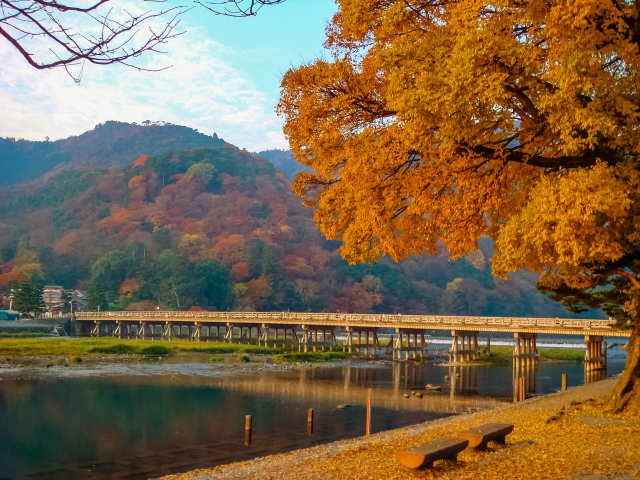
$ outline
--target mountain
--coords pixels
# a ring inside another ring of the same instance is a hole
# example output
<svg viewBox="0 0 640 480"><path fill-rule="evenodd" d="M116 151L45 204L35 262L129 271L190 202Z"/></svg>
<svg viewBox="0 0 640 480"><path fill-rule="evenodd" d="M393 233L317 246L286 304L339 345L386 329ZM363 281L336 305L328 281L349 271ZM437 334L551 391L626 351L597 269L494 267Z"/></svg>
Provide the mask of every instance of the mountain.
<svg viewBox="0 0 640 480"><path fill-rule="evenodd" d="M491 242L484 240L479 251L452 262L447 253L410 258L398 265L387 259L373 265L348 265L339 255L339 243L325 240L314 226L311 213L291 191L289 178L264 158L227 144L204 148L191 148L138 156L150 148L154 132L167 132L144 126L134 143L129 134L125 143L141 145L135 152L108 146L125 144L102 135L102 147L76 140L88 153L71 157L82 163L49 172L40 182L4 188L5 201L0 207L0 287L26 279L65 286L88 289L91 306L115 309L167 308L182 310L192 308L254 310L269 310L460 314L541 317L568 316L561 306L545 298L535 288L535 275L520 271L505 281L493 277L490 272ZM175 127L174 144L202 138L193 130ZM112 152L109 161L93 162L90 152ZM113 132L122 132L120 124L106 124L101 128L113 128ZM224 142L207 136L209 142Z"/></svg>
<svg viewBox="0 0 640 480"><path fill-rule="evenodd" d="M258 155L270 161L275 167L284 171L290 178L294 178L297 173L302 170L309 171L311 170L307 167L297 162L293 154L290 150L285 150L274 149L270 150L265 150L257 153Z"/></svg>
<svg viewBox="0 0 640 480"><path fill-rule="evenodd" d="M83 134L56 141L31 141L9 138L0 138L0 186L8 186L35 180L61 165L80 166L126 166L142 155L193 148L213 148L226 145L225 141L215 135L209 136L187 127L158 122L144 122L140 125L112 121L108 121Z"/></svg>

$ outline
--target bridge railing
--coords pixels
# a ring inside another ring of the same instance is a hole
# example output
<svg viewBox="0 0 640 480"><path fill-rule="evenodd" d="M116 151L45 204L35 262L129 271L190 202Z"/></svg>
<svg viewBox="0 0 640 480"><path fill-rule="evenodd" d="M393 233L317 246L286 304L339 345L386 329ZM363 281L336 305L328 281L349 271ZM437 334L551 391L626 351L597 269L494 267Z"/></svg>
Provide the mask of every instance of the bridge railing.
<svg viewBox="0 0 640 480"><path fill-rule="evenodd" d="M616 320L543 318L458 316L424 315L354 314L294 312L227 312L205 311L192 312L174 311L126 311L108 312L76 312L76 319L133 320L156 319L172 320L189 319L205 319L226 321L239 320L257 320L265 323L271 320L290 320L294 323L333 322L345 325L361 323L422 324L427 328L429 324L435 325L470 326L552 327L610 328Z"/></svg>

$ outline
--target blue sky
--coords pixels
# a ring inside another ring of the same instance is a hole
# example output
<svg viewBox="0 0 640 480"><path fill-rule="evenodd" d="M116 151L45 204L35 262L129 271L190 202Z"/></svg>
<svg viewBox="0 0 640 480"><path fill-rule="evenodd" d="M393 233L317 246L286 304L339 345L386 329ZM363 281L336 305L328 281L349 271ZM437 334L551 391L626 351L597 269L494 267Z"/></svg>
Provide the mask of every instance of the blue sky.
<svg viewBox="0 0 640 480"><path fill-rule="evenodd" d="M85 67L81 84L77 86L63 70L37 71L28 66L24 60L4 42L0 40L0 102L3 112L0 118L0 136L5 136L41 140L48 136L53 140L79 134L107 120L134 122L161 120L189 126L207 134L215 132L225 140L252 151L274 148L288 148L281 130L282 121L272 112L278 100L280 76L289 68L323 55L324 29L336 9L333 0L288 0L283 4L263 8L256 17L238 19L214 15L199 6L184 15L181 25L187 32L168 44L166 55L150 55L143 61L150 66L162 67L172 65L170 69L160 72L141 72L121 66ZM119 0L126 6L129 1Z"/></svg>

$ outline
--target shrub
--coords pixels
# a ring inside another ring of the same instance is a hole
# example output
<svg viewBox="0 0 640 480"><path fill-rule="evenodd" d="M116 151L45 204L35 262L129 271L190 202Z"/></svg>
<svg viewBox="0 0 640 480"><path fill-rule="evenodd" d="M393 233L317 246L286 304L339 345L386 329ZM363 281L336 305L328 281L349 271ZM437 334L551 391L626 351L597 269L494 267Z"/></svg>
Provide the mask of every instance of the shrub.
<svg viewBox="0 0 640 480"><path fill-rule="evenodd" d="M328 361L335 360L340 360L347 359L357 354L353 353L343 352L326 352L322 354L324 358L324 360Z"/></svg>
<svg viewBox="0 0 640 480"><path fill-rule="evenodd" d="M214 355L209 358L209 362L214 363L224 362L224 357L220 355Z"/></svg>
<svg viewBox="0 0 640 480"><path fill-rule="evenodd" d="M262 347L245 347L238 351L239 353L254 354L262 354L279 353L283 350L279 349L270 348Z"/></svg>
<svg viewBox="0 0 640 480"><path fill-rule="evenodd" d="M173 353L172 349L168 347L160 345L153 345L143 348L141 351L142 354L147 355L169 355Z"/></svg>
<svg viewBox="0 0 640 480"><path fill-rule="evenodd" d="M195 347L191 348L182 348L179 350L186 352L218 354L233 353L238 351L238 349L233 347L208 347L202 348Z"/></svg>
<svg viewBox="0 0 640 480"><path fill-rule="evenodd" d="M77 355L75 355L71 357L71 362L74 363L81 363L82 361L82 357Z"/></svg>
<svg viewBox="0 0 640 480"><path fill-rule="evenodd" d="M247 355L240 355L237 357L238 361L243 362L250 362L250 357Z"/></svg>
<svg viewBox="0 0 640 480"><path fill-rule="evenodd" d="M99 347L95 347L89 350L89 353L118 354L133 354L138 353L138 347L132 345L122 344L116 344L111 346Z"/></svg>
<svg viewBox="0 0 640 480"><path fill-rule="evenodd" d="M295 352L293 353L288 353L275 355L274 358L276 360L290 362L322 362L326 361L346 359L358 354L343 352Z"/></svg>

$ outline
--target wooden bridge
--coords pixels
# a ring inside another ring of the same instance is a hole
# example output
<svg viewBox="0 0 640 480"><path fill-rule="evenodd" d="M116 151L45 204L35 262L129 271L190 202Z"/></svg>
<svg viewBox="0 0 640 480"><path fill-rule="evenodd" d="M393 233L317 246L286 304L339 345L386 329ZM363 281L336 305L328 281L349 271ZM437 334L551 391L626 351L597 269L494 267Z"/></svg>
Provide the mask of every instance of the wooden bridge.
<svg viewBox="0 0 640 480"><path fill-rule="evenodd" d="M354 314L287 312L236 312L126 311L122 312L76 312L76 332L81 335L108 335L123 338L144 338L205 340L212 339L230 342L255 342L259 345L287 348L303 351L331 350L337 346L335 331L347 331L347 338L342 348L346 351L374 355L384 350L398 359L423 357L427 353L426 330L446 330L451 332L453 343L450 353L450 362L458 363L477 358L481 352L477 341L479 332L500 332L513 333L516 340L514 352L514 364L529 364L537 361L536 339L539 334L570 335L582 335L587 345L585 364L589 370L606 368L606 343L603 337L629 337L629 331L613 330L614 320L542 318L420 315ZM380 343L377 334L380 329L395 330L396 339L384 348Z"/></svg>

